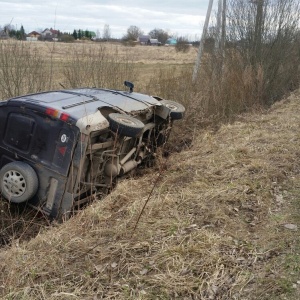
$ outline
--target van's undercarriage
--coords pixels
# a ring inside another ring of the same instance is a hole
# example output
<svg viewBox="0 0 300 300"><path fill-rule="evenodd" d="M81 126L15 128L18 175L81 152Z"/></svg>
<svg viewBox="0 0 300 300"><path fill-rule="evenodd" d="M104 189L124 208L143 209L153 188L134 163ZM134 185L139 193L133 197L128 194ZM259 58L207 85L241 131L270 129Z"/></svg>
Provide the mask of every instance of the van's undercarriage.
<svg viewBox="0 0 300 300"><path fill-rule="evenodd" d="M154 155L157 148L161 146L167 141L173 122L169 119L165 120L161 119L154 122L147 123L136 137L121 135L108 129L93 132L88 135L80 133L74 152L65 191L61 199L53 198L50 186L50 191L45 207L50 216L56 218L72 212L82 205L95 199L98 199L109 193L115 185L118 178L147 163L154 159ZM56 187L58 187L56 182L52 182Z"/></svg>

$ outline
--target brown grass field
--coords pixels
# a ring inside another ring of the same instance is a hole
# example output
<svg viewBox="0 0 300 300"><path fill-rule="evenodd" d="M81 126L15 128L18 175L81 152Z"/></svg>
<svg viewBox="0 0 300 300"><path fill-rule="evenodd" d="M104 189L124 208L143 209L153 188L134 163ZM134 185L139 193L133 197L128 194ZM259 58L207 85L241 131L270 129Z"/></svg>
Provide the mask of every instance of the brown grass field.
<svg viewBox="0 0 300 300"><path fill-rule="evenodd" d="M1 212L2 224L0 238L4 245L0 250L0 299L45 299L49 300L70 299L171 299L236 300L273 299L299 300L300 288L300 206L299 202L300 186L300 136L299 132L300 116L300 91L296 90L289 97L268 108L255 113L241 114L233 122L221 125L213 129L194 128L192 136L184 137L192 143L188 145L178 145L178 136L188 121L176 123L171 140L167 146L173 152L167 158L158 154L157 164L152 168L140 170L138 175L123 179L112 193L101 201L95 202L63 224L50 223L28 211L19 212L17 220L13 211L7 209L8 203L2 202ZM171 48L136 47L117 50L122 52L132 51L130 55L141 70L145 70L145 77L159 65L192 65L197 52L192 48L188 54L178 54ZM55 50L55 60L60 61L67 51L63 45ZM46 51L50 47L43 43ZM187 118L192 117L188 110Z"/></svg>
<svg viewBox="0 0 300 300"><path fill-rule="evenodd" d="M197 54L197 48L191 47L188 53L176 52L174 47L168 47L164 46L158 47L137 45L133 47L125 47L119 43L103 43L85 42L81 42L70 44L64 43L60 43L38 42L38 47L43 54L47 56L49 52L52 52L55 60L62 60L74 49L81 51L82 47L92 46L93 47L103 47L107 49L113 53L117 49L118 54L124 57L129 57L136 63L153 64L157 65L158 64L180 64L187 63L194 64L195 58Z"/></svg>
<svg viewBox="0 0 300 300"><path fill-rule="evenodd" d="M166 90L165 85L169 85L168 89L178 94L176 88L171 80L176 80L176 76L182 76L181 72L186 70L191 71L197 54L197 49L191 46L187 53L176 52L174 47L154 47L144 46L126 47L118 43L103 43L81 42L69 44L63 43L35 42L35 43L12 41L0 41L0 100L24 94L45 90L58 90L64 88L91 86L124 89L123 80L133 81L135 85L135 91L153 94ZM9 88L12 81L17 85L17 89ZM112 67L118 70L114 73L110 72ZM95 79L98 75L102 80ZM32 89L27 87L32 85ZM69 81L70 77L73 81Z"/></svg>

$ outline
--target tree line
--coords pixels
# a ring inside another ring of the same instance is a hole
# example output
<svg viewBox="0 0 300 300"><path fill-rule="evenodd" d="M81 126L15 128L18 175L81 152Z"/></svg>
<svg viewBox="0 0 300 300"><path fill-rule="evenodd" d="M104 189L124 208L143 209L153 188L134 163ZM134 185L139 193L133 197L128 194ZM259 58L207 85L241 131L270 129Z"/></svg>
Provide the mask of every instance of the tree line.
<svg viewBox="0 0 300 300"><path fill-rule="evenodd" d="M10 25L6 25L2 28L0 25L0 31L2 31L2 30L6 33L7 33L9 37L13 37L19 40L24 40L26 36L25 30L22 24L20 28L21 29L15 29L15 27Z"/></svg>
<svg viewBox="0 0 300 300"><path fill-rule="evenodd" d="M72 33L68 32L62 32L58 30L57 38L62 41L69 41L85 39L89 39L109 41L109 40L113 39L110 27L108 24L104 24L102 35L99 29L95 32L85 29L87 30L79 29L74 29ZM10 37L15 38L19 40L25 40L27 34L22 24L19 30L17 30L14 25L8 24L0 27L0 31L5 31ZM137 26L132 25L127 28L126 32L120 40L127 42L132 42L137 41L138 37L145 34L143 30ZM170 37L174 37L174 35L163 29L159 28L155 28L147 33L152 39L157 39L161 44L165 44ZM37 31L41 34L41 29ZM184 39L181 36L180 39Z"/></svg>

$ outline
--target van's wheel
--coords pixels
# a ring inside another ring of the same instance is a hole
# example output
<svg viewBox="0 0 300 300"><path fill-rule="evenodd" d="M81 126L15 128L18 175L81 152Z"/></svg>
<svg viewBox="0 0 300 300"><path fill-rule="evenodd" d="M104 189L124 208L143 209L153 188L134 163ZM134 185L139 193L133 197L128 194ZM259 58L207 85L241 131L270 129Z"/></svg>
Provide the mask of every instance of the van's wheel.
<svg viewBox="0 0 300 300"><path fill-rule="evenodd" d="M159 102L161 103L165 106L170 110L170 115L171 119L176 120L182 119L184 115L185 109L185 107L179 103L175 102L176 101L167 100L163 100Z"/></svg>
<svg viewBox="0 0 300 300"><path fill-rule="evenodd" d="M135 137L139 135L144 127L144 123L137 119L131 116L117 113L112 113L108 115L108 119L110 124L110 129L114 132L118 133L118 134L130 137Z"/></svg>
<svg viewBox="0 0 300 300"><path fill-rule="evenodd" d="M14 203L21 203L26 201L33 197L36 193L38 188L38 178L35 172L31 166L23 162L16 161L6 164L0 171L0 187L2 195L8 200Z"/></svg>

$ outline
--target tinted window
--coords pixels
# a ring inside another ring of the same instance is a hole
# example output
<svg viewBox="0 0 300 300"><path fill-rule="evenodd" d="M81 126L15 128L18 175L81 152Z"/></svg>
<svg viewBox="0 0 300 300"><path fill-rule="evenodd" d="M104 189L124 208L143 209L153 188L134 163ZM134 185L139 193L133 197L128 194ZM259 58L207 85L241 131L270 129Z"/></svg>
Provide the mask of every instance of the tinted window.
<svg viewBox="0 0 300 300"><path fill-rule="evenodd" d="M11 113L8 118L8 119L5 136L5 140L6 144L23 151L28 151L31 141L35 123L33 118L29 116L19 114L15 113Z"/></svg>

